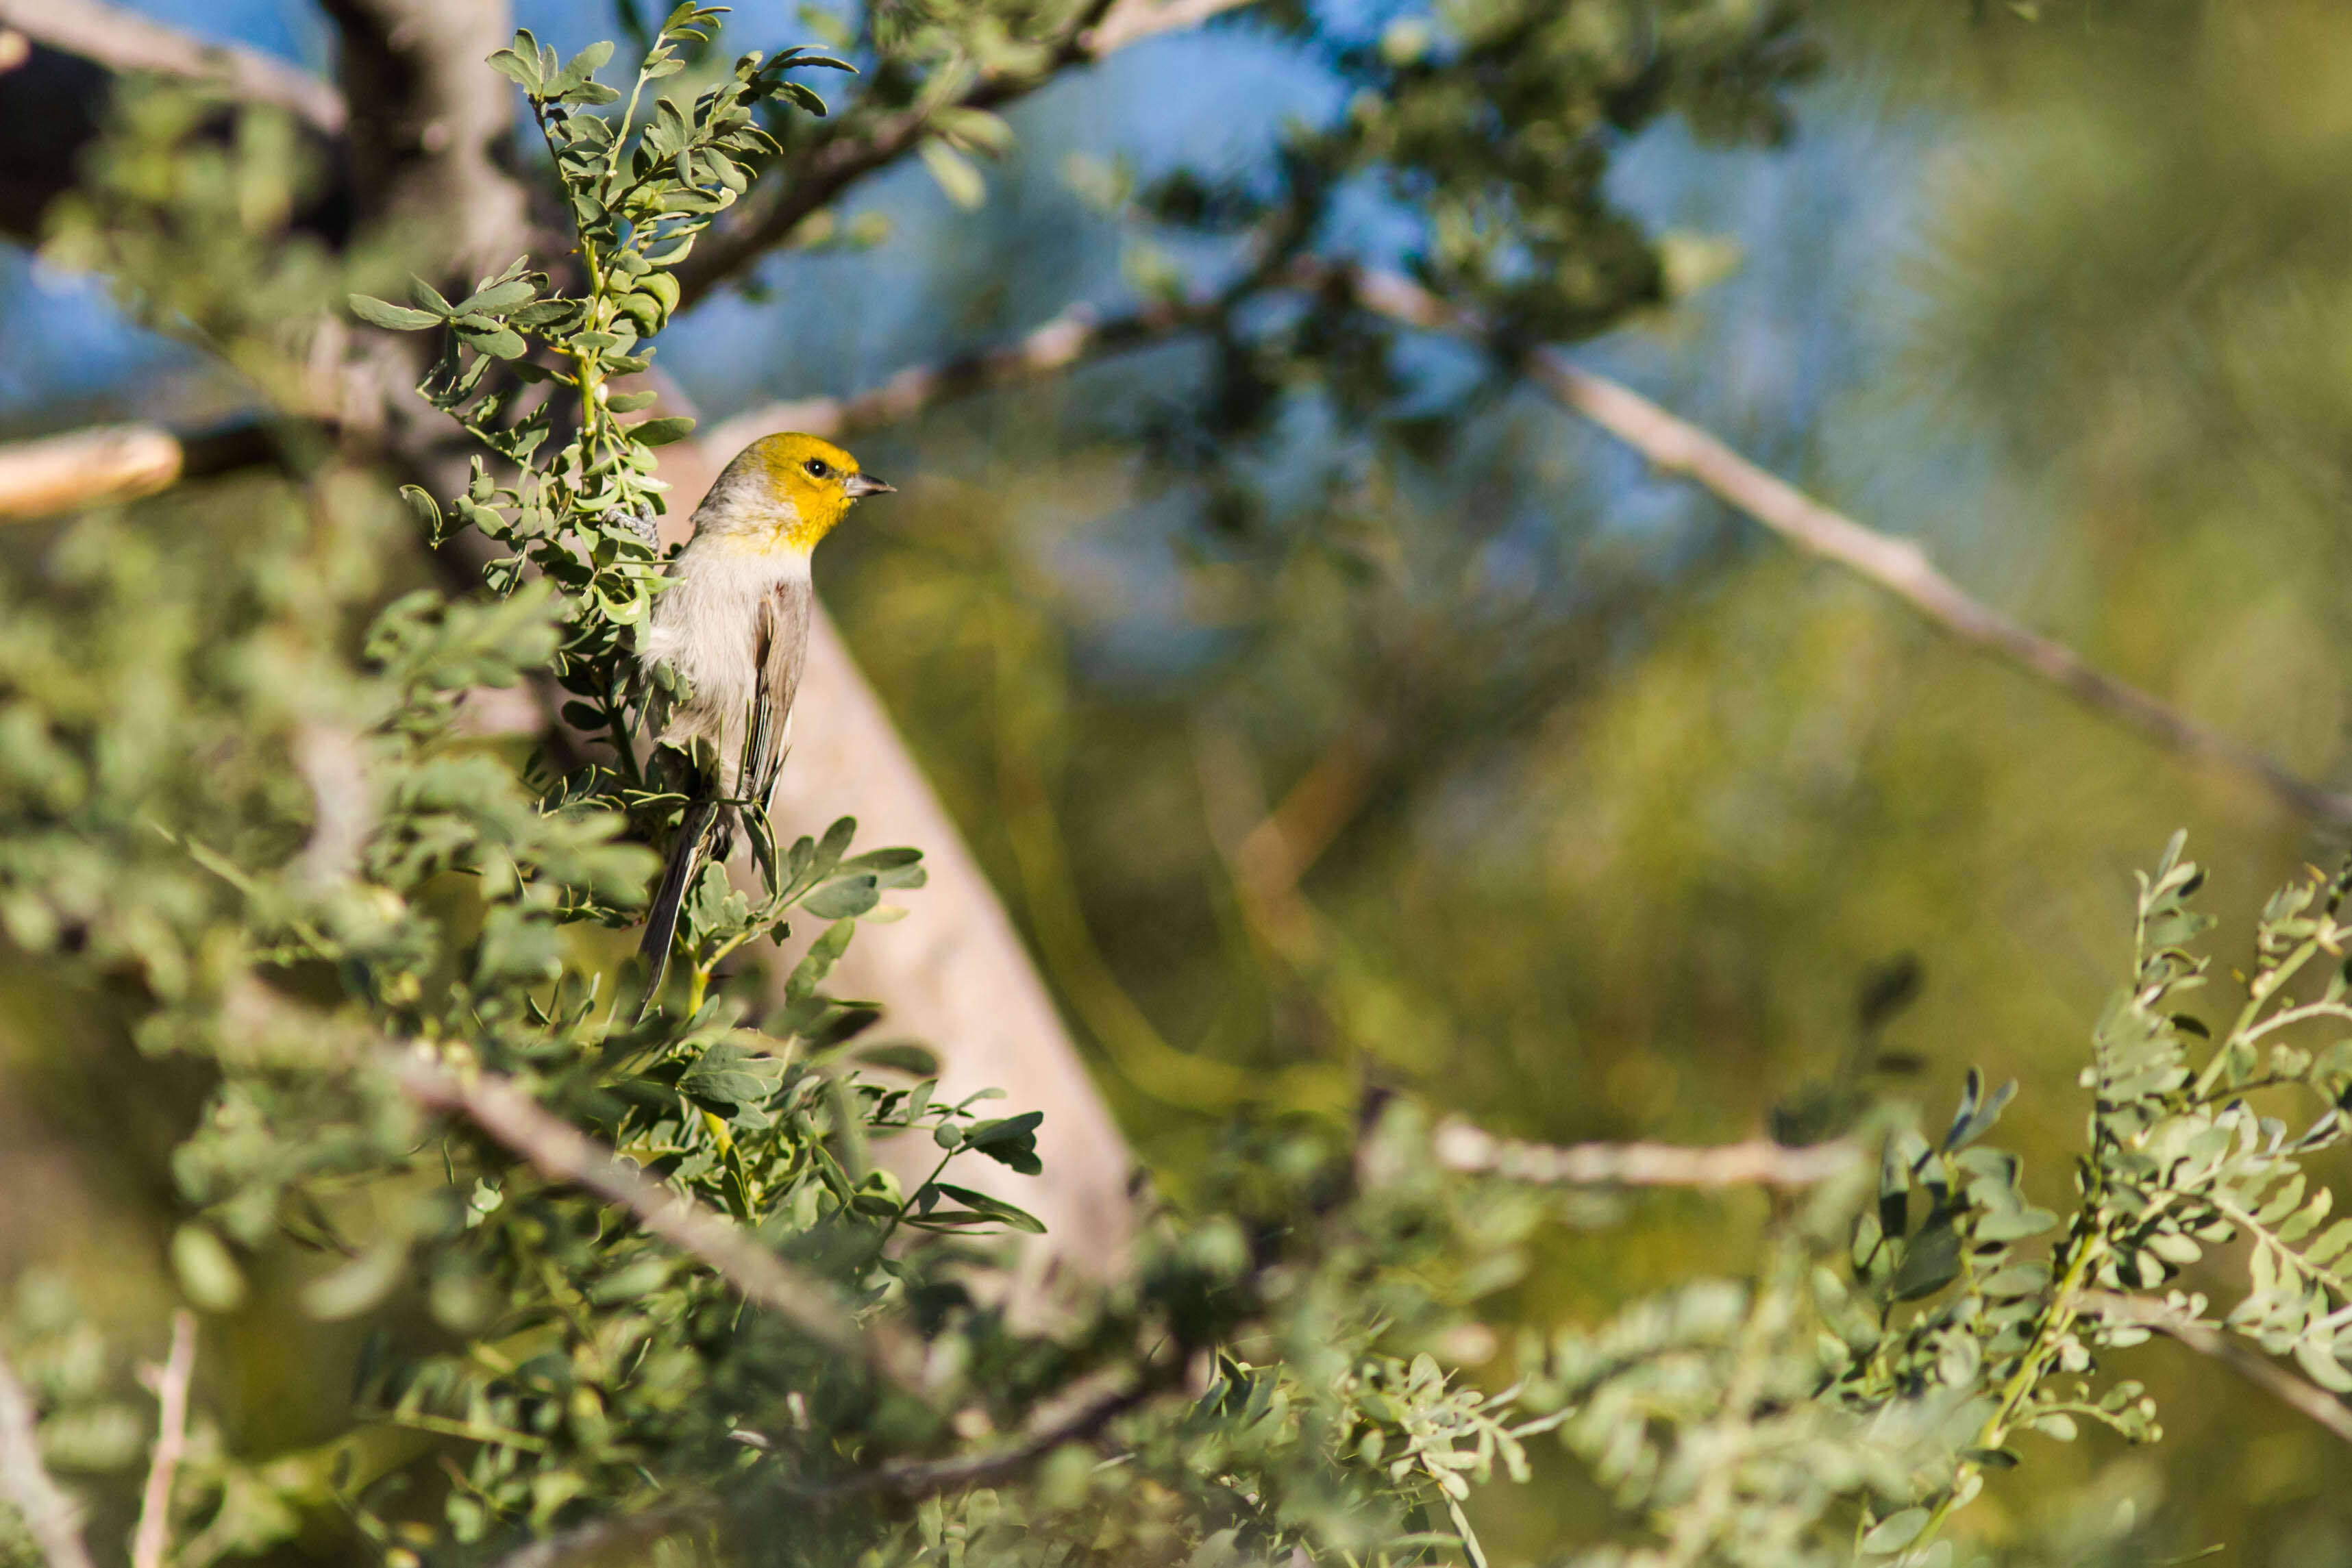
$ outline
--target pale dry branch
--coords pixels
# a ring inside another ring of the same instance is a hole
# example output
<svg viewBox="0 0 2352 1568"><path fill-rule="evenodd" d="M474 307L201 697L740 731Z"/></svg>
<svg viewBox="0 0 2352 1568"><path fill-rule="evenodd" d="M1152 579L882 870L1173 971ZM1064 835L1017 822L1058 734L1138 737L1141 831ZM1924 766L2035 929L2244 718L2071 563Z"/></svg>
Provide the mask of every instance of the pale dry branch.
<svg viewBox="0 0 2352 1568"><path fill-rule="evenodd" d="M2075 652L1971 598L1935 568L1921 545L1879 532L1822 504L1739 455L1721 440L1609 378L1578 367L1556 348L1524 353L1496 340L1484 323L1399 275L1360 269L1345 275L1344 284L1366 308L1412 327L1477 337L1496 351L1523 359L1528 374L1562 403L1643 455L1657 469L1692 480L1795 547L1840 566L1902 600L1940 629L2059 687L2081 703L2142 732L2174 750L2252 779L2299 814L2333 824L2352 823L2352 796L2315 785L2261 750L2222 734L2141 689L2095 668Z"/></svg>
<svg viewBox="0 0 2352 1568"><path fill-rule="evenodd" d="M93 1568L80 1532L80 1510L53 1479L40 1458L35 1410L30 1396L4 1354L0 1354L0 1497L16 1508L48 1568Z"/></svg>
<svg viewBox="0 0 2352 1568"><path fill-rule="evenodd" d="M862 1362L883 1379L910 1393L922 1393L921 1350L892 1324L859 1322L829 1285L782 1259L745 1230L681 1191L648 1178L632 1165L542 1107L509 1081L487 1072L464 1076L422 1059L408 1059L398 1063L397 1079L407 1097L424 1108L458 1116L550 1178L580 1187L626 1211L648 1232L710 1268L748 1301L774 1312L826 1347Z"/></svg>
<svg viewBox="0 0 2352 1568"><path fill-rule="evenodd" d="M163 1568L170 1544L171 1498L177 1469L186 1451L189 1396L196 1351L196 1322L193 1313L184 1309L173 1313L169 1350L163 1366L152 1369L152 1385L159 1401L159 1425L142 1495L142 1506L134 1534L131 1568Z"/></svg>
<svg viewBox="0 0 2352 1568"><path fill-rule="evenodd" d="M2125 1322L2148 1328L2216 1361L2347 1443L2352 1443L2352 1406L2229 1337L2224 1332L2166 1305L2115 1292L2092 1291L2084 1295L2084 1307L2109 1322Z"/></svg>
<svg viewBox="0 0 2352 1568"><path fill-rule="evenodd" d="M2099 670L2074 651L1969 596L1936 568L1918 543L1881 534L1831 508L1743 458L1715 436L1679 419L1616 382L1573 366L1553 350L1534 355L1530 367L1537 380L1563 402L1643 454L1659 469L1688 477L1796 547L1835 563L1901 599L1946 632L2042 678L2085 705L2139 731L2175 751L2248 777L2302 816L2334 824L2352 823L2352 795L2326 789L2294 772L2273 758L2195 719L2146 691Z"/></svg>
<svg viewBox="0 0 2352 1568"><path fill-rule="evenodd" d="M1719 1187L1741 1186L1802 1186L1827 1181L1853 1169L1864 1156L1860 1147L1845 1141L1792 1147L1759 1139L1732 1145L1694 1147L1641 1143L1552 1145L1500 1138L1466 1122L1451 1118L1435 1128L1432 1148L1438 1164L1453 1171L1547 1185Z"/></svg>
<svg viewBox="0 0 2352 1568"><path fill-rule="evenodd" d="M184 457L180 440L170 432L153 425L130 424L89 429L53 437L0 445L0 520L31 520L89 506L131 499L164 489L180 479Z"/></svg>
<svg viewBox="0 0 2352 1568"><path fill-rule="evenodd" d="M341 134L347 116L342 96L331 84L289 63L241 46L204 38L98 0L0 0L0 27L14 29L37 44L87 58L117 73L156 75L214 85L242 103L284 109L327 135Z"/></svg>

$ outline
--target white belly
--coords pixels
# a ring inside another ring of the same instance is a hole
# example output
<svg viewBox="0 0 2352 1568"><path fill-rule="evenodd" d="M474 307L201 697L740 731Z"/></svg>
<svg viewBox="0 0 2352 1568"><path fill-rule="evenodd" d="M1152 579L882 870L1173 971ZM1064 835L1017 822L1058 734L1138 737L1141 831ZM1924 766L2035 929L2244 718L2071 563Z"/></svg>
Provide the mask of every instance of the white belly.
<svg viewBox="0 0 2352 1568"><path fill-rule="evenodd" d="M716 747L726 787L732 789L749 716L758 687L756 632L760 603L783 583L807 581L807 559L730 549L713 540L715 548L697 550L691 543L675 564L675 583L656 597L642 655L647 667L665 661L684 676L693 690L690 700L672 706L658 738L685 747L698 737L708 737Z"/></svg>

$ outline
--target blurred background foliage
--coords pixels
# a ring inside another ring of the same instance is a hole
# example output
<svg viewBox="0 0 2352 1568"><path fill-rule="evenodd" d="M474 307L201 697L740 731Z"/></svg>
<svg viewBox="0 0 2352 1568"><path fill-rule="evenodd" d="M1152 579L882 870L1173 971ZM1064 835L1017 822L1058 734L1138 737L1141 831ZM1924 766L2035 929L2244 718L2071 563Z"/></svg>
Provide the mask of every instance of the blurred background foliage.
<svg viewBox="0 0 2352 1568"><path fill-rule="evenodd" d="M2236 940L2272 886L2342 851L2245 784L2193 768L1948 641L1871 591L1807 561L1454 350L1409 343L1387 364L1374 426L1341 417L1345 378L1275 371L1246 433L1204 423L1233 357L1178 340L928 413L855 443L905 494L827 545L824 592L1038 953L1138 1150L1172 1190L1243 1111L1344 1112L1360 1078L1415 1089L1500 1131L1539 1138L1733 1139L1830 1092L1944 1084L1969 1061L2025 1084L2004 1131L2053 1198L2087 1104L2075 1084L2090 1023L2128 957L2128 872L2184 824ZM1726 146L1670 118L1616 150L1606 193L1666 244L1671 297L1582 352L1835 506L1922 542L1971 591L2316 778L2343 778L2352 631L2352 15L2324 1L1823 0L1791 40L1814 62L1777 143ZM668 334L668 364L708 414L873 385L898 368L1025 330L1076 298L1113 307L1157 268L1223 265L1216 238L1105 210L1104 192L1175 175L1264 184L1285 126L1331 124L1349 102L1323 39L1394 40L1413 5L1328 0L1313 36L1245 19L1138 47L1013 110L1018 139L969 209L915 165L859 197L837 244L773 258L753 294L713 297ZM2143 1454L2096 1433L1994 1485L1960 1532L2063 1562L2077 1520L2135 1509L2135 1561L2202 1552L2284 1568L2352 1562L2352 1508L2329 1437L2160 1344L2132 1362L2163 1398L2168 1441ZM0 992L0 1277L61 1255L105 1318L152 1325L172 1217L154 1063L92 1095L118 1051L79 1005L15 972ZM134 415L197 423L236 397L192 356L126 326L95 287L0 255L0 437ZM1522 1291L1549 1312L1606 1305L1720 1261L1756 1215L1734 1205L1659 1200L1645 1224L1560 1241ZM342 1397L352 1346L255 1307L212 1398L232 1421L283 1442ZM1497 1559L1533 1562L1581 1535L1598 1500L1552 1471L1481 1500ZM153 0L142 9L320 63L328 35L299 0ZM598 0L524 0L518 18L567 50L615 28ZM1293 884L1248 836L1276 804L1309 861ZM743 5L737 40L797 42L804 18L782 5ZM1394 210L1366 190L1334 205L1372 255Z"/></svg>

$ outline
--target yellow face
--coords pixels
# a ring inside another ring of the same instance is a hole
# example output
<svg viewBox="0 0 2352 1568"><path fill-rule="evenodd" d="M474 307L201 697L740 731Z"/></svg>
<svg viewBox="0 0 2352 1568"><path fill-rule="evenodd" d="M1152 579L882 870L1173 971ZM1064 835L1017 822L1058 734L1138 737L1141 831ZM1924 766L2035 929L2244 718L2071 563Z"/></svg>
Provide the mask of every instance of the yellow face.
<svg viewBox="0 0 2352 1568"><path fill-rule="evenodd" d="M732 536L757 549L807 553L838 524L853 503L866 496L892 492L893 486L863 473L856 457L818 436L795 432L768 435L751 444L730 463L713 490L713 499L726 501L697 524Z"/></svg>

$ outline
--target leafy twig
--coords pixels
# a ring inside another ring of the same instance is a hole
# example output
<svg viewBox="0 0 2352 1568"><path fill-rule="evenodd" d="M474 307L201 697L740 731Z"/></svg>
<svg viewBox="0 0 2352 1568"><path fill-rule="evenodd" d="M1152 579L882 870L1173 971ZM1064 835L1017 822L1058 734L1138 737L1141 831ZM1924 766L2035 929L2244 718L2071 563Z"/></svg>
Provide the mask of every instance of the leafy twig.
<svg viewBox="0 0 2352 1568"><path fill-rule="evenodd" d="M881 1322L861 1325L827 1284L798 1269L691 1197L646 1177L629 1164L538 1104L508 1080L483 1072L465 1078L427 1061L409 1060L397 1068L399 1084L411 1100L429 1109L457 1114L546 1176L583 1187L630 1213L646 1230L708 1265L748 1300L776 1313L826 1346L859 1359L887 1383L921 1396L920 1349L894 1326Z"/></svg>
<svg viewBox="0 0 2352 1568"><path fill-rule="evenodd" d="M2145 1326L2216 1361L2326 1428L2339 1439L2352 1444L2352 1408L2325 1391L2231 1340L2216 1328L2172 1308L2118 1292L2086 1291L2082 1305L2106 1321Z"/></svg>

